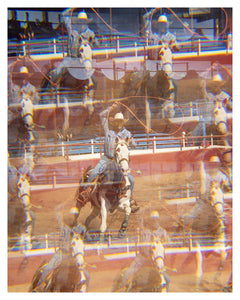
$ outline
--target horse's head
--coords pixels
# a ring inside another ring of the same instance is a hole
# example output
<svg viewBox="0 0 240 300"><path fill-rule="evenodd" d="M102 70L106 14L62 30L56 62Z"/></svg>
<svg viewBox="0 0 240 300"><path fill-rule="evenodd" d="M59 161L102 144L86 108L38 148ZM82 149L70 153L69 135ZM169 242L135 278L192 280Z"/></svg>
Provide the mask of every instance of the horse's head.
<svg viewBox="0 0 240 300"><path fill-rule="evenodd" d="M172 63L172 60L173 56L172 52L170 48L167 43L166 45L165 43L163 44L162 44L159 50L159 58L162 62L163 64L166 63Z"/></svg>
<svg viewBox="0 0 240 300"><path fill-rule="evenodd" d="M29 141L33 141L34 139L34 137L32 133L33 125L33 106L32 101L28 98L22 98L20 102L21 106L21 116L24 123L24 125L29 134L29 138L28 139Z"/></svg>
<svg viewBox="0 0 240 300"><path fill-rule="evenodd" d="M92 50L89 41L81 37L80 36L79 41L80 45L78 51L78 55L80 63L83 64L83 68L91 70L92 68Z"/></svg>
<svg viewBox="0 0 240 300"><path fill-rule="evenodd" d="M76 263L79 273L80 276L78 284L76 286L75 291L82 292L86 292L87 288L87 281L86 277L84 273L84 245L83 241L79 235L74 235L74 236L71 243L72 257L75 259Z"/></svg>
<svg viewBox="0 0 240 300"><path fill-rule="evenodd" d="M18 189L17 193L18 197L21 201L24 206L24 207L28 207L30 204L30 186L29 182L26 177L26 176L21 173L20 173L18 178L17 185L17 189Z"/></svg>
<svg viewBox="0 0 240 300"><path fill-rule="evenodd" d="M123 139L121 139L117 137L115 140L115 156L117 164L121 167L122 172L125 174L127 174L129 169L129 150L128 148L130 140L129 138Z"/></svg>
<svg viewBox="0 0 240 300"><path fill-rule="evenodd" d="M212 207L213 207L216 214L219 219L221 219L222 218L224 214L224 210L223 206L224 202L223 193L219 186L214 183L213 182L212 187L210 193L210 203Z"/></svg>
<svg viewBox="0 0 240 300"><path fill-rule="evenodd" d="M213 115L212 115L214 123L216 126L217 130L219 133L220 134L226 134L228 130L227 123L227 113L224 107L216 101L215 102L215 107L213 111Z"/></svg>
<svg viewBox="0 0 240 300"><path fill-rule="evenodd" d="M164 255L165 253L164 248L160 240L156 239L154 239L151 246L152 258L153 261L160 273L161 272L162 272L164 268Z"/></svg>
<svg viewBox="0 0 240 300"><path fill-rule="evenodd" d="M71 243L72 257L76 259L76 263L78 268L81 269L83 269L84 265L84 245L83 241L79 235L74 235L74 236Z"/></svg>

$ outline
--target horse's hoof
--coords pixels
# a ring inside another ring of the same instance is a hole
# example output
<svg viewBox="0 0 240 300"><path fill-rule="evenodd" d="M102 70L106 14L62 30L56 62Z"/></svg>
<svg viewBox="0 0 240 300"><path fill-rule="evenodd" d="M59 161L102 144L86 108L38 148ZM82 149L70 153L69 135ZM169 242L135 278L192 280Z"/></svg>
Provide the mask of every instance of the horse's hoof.
<svg viewBox="0 0 240 300"><path fill-rule="evenodd" d="M127 231L125 230L121 230L120 228L118 235L118 237L125 237L127 233Z"/></svg>
<svg viewBox="0 0 240 300"><path fill-rule="evenodd" d="M136 213L140 208L140 206L135 206L131 207L131 213Z"/></svg>

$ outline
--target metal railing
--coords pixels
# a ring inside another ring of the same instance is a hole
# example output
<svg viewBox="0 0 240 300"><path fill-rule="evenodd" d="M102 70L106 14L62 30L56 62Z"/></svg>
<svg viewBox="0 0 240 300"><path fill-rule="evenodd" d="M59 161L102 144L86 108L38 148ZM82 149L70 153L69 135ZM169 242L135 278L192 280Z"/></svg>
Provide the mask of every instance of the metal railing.
<svg viewBox="0 0 240 300"><path fill-rule="evenodd" d="M148 45L148 41L144 38L134 37L134 38L114 36L109 43L109 38L102 39L103 41L100 47L96 49L93 49L93 57L105 56L105 58L110 58L112 54L119 54L121 51L121 54L131 56L142 56L146 57L148 50L160 48L162 46L152 46ZM20 43L8 43L8 56L21 55L25 55L30 56L38 54L55 54L59 53L64 57L67 46L66 38L59 40L55 38L53 39L40 39L36 41L29 41L25 40ZM232 49L229 40L198 40L188 41L179 43L179 53L184 52L196 52L200 56L202 51L203 52L214 50L223 50L229 53Z"/></svg>

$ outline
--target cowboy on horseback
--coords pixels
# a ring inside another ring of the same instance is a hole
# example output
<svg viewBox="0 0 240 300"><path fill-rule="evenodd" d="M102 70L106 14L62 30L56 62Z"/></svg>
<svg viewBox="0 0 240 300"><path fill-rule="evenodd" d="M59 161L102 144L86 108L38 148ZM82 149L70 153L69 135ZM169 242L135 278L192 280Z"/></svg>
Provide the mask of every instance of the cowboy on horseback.
<svg viewBox="0 0 240 300"><path fill-rule="evenodd" d="M129 138L133 146L137 145L136 144L133 138L131 133L123 126L127 121L121 112L115 113L114 118L110 117L109 120L112 129L109 129L108 122L108 115L113 112L118 110L119 104L115 102L111 107L107 109L100 113L100 117L105 134L104 150L104 154L98 163L95 167L90 173L87 180L87 183L91 183L107 169L109 164L114 160L114 150L115 140L117 137L121 139ZM94 187L94 183L92 185L85 187L83 191L79 195L79 200L86 204L89 200L90 202L91 193ZM134 213L140 209L135 200L131 198L130 202L131 208L131 212ZM133 194L134 182L133 176L128 172L128 177L131 184L131 195Z"/></svg>
<svg viewBox="0 0 240 300"><path fill-rule="evenodd" d="M145 220L145 226L143 221L143 217L141 217L140 226L140 236L139 241L143 244L139 248L139 253L129 267L129 268L125 269L124 276L122 277L121 288L127 285L129 286L131 285L131 281L133 277L147 262L152 255L152 250L151 243L154 241L158 241L162 243L168 241L168 236L166 230L160 226L159 221L160 217L158 211L152 211L149 218L147 223ZM160 272L162 272L166 281L166 287L168 291L170 281L169 277L165 271L164 262L164 248L162 244L162 260Z"/></svg>
<svg viewBox="0 0 240 300"><path fill-rule="evenodd" d="M72 207L63 217L59 215L59 220L58 218L60 230L59 241L59 248L47 265L44 265L41 271L41 277L40 277L36 291L40 291L44 288L46 281L54 270L60 265L62 261L71 257L71 244L74 234L79 234L82 238L88 240L92 240L88 233L85 227L81 224L77 224L77 220L76 216L79 213L77 207ZM89 276L86 271L87 282L89 282Z"/></svg>
<svg viewBox="0 0 240 300"><path fill-rule="evenodd" d="M11 102L15 104L19 103L23 98L26 99L31 99L32 103L34 104L38 104L39 100L39 96L37 92L35 87L29 82L29 80L33 74L28 72L30 71L28 69L25 65L20 68L20 72L16 75L16 81L18 78L18 84L12 84L10 92L11 94L11 98L12 98Z"/></svg>
<svg viewBox="0 0 240 300"><path fill-rule="evenodd" d="M150 44L155 45L163 44L167 44L170 48L172 50L178 50L178 47L175 35L169 31L169 23L166 15L160 15L158 19L156 24L158 31L157 33L153 33L152 30L152 26L150 18L155 8L148 12L143 16L145 24L146 36L150 41Z"/></svg>
<svg viewBox="0 0 240 300"><path fill-rule="evenodd" d="M95 46L93 45L99 46L99 43L95 36L94 32L90 29L89 30L88 25L90 22L87 15L85 11L81 11L78 15L76 19L76 17L72 17L73 11L72 7L63 11L63 17L68 33L68 56L73 57L78 57L78 53L79 47L80 46L79 39L82 38L89 41L90 45Z"/></svg>
<svg viewBox="0 0 240 300"><path fill-rule="evenodd" d="M232 110L232 100L230 95L223 90L223 87L226 82L225 82L220 74L215 74L217 75L214 75L212 80L208 86L208 91L209 92L205 91L205 96L208 101L210 104L214 127L215 125L216 127L218 134L226 135L228 131L227 114L227 112L231 112ZM229 145L228 141L224 141L226 142L223 144Z"/></svg>

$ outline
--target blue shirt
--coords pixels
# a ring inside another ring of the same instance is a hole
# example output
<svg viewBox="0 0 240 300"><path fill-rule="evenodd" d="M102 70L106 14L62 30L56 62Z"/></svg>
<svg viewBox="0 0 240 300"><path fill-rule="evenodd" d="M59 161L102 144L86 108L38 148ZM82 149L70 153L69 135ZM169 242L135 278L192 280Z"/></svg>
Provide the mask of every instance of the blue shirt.
<svg viewBox="0 0 240 300"><path fill-rule="evenodd" d="M173 34L169 32L166 32L166 33L159 35L161 34L150 34L150 39L154 41L153 42L154 45L158 45L161 40L163 44L167 44L170 46L168 47L176 46L177 42L176 41L176 36Z"/></svg>
<svg viewBox="0 0 240 300"><path fill-rule="evenodd" d="M223 192L226 191L230 191L231 189L231 185L228 176L223 173L224 172L219 171L216 175L212 175L208 174L206 176L206 192L208 195L211 190L213 182L216 186L220 187Z"/></svg>
<svg viewBox="0 0 240 300"><path fill-rule="evenodd" d="M131 144L136 147L136 143L133 138L131 133L124 127L118 132L117 133L114 131L109 129L107 117L108 117L108 112L110 108L107 109L100 113L100 117L105 134L104 153L104 155L111 159L114 157L114 149L115 141L116 137L121 138L119 139L131 138Z"/></svg>
<svg viewBox="0 0 240 300"><path fill-rule="evenodd" d="M65 252L69 252L70 250L71 243L72 239L72 235L73 233L78 234L84 238L85 234L87 239L91 239L88 234L86 229L83 225L79 224L73 228L71 228L68 226L64 224L61 224L60 234L59 241L60 245L59 246L60 249Z"/></svg>

